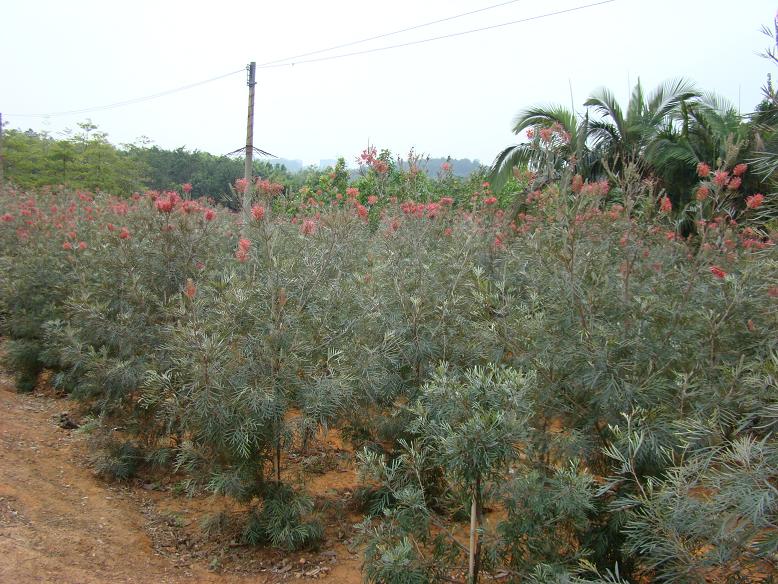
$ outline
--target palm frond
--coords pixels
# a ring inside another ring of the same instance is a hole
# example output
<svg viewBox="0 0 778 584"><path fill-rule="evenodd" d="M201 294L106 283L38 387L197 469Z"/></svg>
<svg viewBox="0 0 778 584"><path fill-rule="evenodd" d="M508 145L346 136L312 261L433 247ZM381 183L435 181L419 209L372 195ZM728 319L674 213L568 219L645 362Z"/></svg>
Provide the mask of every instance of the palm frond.
<svg viewBox="0 0 778 584"><path fill-rule="evenodd" d="M514 126L512 130L515 134L519 134L523 130L534 125L548 126L558 123L564 130L574 137L576 136L577 128L577 122L575 114L565 107L558 105L546 105L544 106L534 106L521 111L517 115L514 119Z"/></svg>
<svg viewBox="0 0 778 584"><path fill-rule="evenodd" d="M594 107L596 111L604 117L610 118L617 129L619 134L623 136L626 130L624 116L613 92L606 88L600 88L591 95L584 105L588 107Z"/></svg>
<svg viewBox="0 0 778 584"><path fill-rule="evenodd" d="M633 121L637 120L641 118L645 109L645 96L640 79L638 77L638 81L632 91L628 105L626 119Z"/></svg>
<svg viewBox="0 0 778 584"><path fill-rule="evenodd" d="M495 159L490 168L489 179L492 186L496 191L500 190L511 177L512 169L516 166L526 166L530 164L535 153L535 151L530 144L520 144L507 147L500 152Z"/></svg>
<svg viewBox="0 0 778 584"><path fill-rule="evenodd" d="M686 101L698 98L699 93L692 82L683 78L677 78L666 81L658 86L649 97L645 105L648 116L647 125L657 125L674 111L682 101Z"/></svg>

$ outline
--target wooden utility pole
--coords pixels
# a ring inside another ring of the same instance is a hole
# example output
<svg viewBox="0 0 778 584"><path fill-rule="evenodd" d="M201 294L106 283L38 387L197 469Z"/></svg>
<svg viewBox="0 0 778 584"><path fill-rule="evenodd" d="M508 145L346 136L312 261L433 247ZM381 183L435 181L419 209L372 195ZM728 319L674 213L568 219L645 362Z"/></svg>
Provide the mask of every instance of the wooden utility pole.
<svg viewBox="0 0 778 584"><path fill-rule="evenodd" d="M246 181L246 188L244 192L243 205L244 221L248 225L250 211L253 182L253 130L254 120L255 74L256 64L253 60L247 67L248 75L248 80L247 82L249 89L246 143L245 150L245 162L244 177Z"/></svg>
<svg viewBox="0 0 778 584"><path fill-rule="evenodd" d="M2 185L4 177L3 172L3 130L2 113L0 113L0 185Z"/></svg>

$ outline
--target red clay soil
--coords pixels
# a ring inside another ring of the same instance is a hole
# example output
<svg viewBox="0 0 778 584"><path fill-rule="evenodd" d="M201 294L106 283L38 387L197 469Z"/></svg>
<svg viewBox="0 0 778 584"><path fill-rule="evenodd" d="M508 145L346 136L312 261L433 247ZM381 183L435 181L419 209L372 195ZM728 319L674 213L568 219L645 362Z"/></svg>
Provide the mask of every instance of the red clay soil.
<svg viewBox="0 0 778 584"><path fill-rule="evenodd" d="M207 538L198 524L206 512L229 507L227 502L214 502L213 498L193 499L174 496L166 486L140 482L129 486L104 483L89 468L84 435L58 427L56 420L60 413L74 406L71 402L42 393L31 395L16 394L9 376L0 372L0 583L22 584L35 582L78 583L255 583L303 580L355 584L361 581L359 552L348 547L348 517L326 523L327 541L320 550L286 555L278 551L240 546L235 540ZM353 472L341 468L316 478L322 496L348 498Z"/></svg>

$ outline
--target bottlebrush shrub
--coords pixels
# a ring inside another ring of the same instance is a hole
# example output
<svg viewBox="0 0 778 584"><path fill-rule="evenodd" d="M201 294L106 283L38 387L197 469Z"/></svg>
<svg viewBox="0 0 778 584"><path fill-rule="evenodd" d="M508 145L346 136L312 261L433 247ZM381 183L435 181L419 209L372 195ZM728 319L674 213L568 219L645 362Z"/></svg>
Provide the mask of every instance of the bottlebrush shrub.
<svg viewBox="0 0 778 584"><path fill-rule="evenodd" d="M4 212L0 224L0 241L2 251L0 262L3 277L0 281L0 311L3 334L9 338L6 348L5 361L16 374L17 389L30 392L35 386L38 374L45 365L53 365L52 356L45 354L43 326L45 322L61 317L63 304L74 281L71 266L62 261L62 247L65 242L77 250L79 242L73 228L85 204L73 194L63 190L48 190L37 194L22 192L9 187L0 192L0 203Z"/></svg>
<svg viewBox="0 0 778 584"><path fill-rule="evenodd" d="M492 481L505 475L510 464L518 458L517 443L524 437L531 406L528 387L534 383L533 378L509 369L472 369L460 376L442 365L434 373L429 383L424 385L411 411L412 420L408 427L416 441L405 445L403 455L391 462L370 451L363 451L361 458L363 474L390 490L396 500L394 507L387 508L381 527L375 529L367 522L363 527L367 539L366 572L369 582L384 578L388 581L400 581L408 565L432 579L435 574L445 573L447 564L456 563L463 551L469 559L469 581L477 582L482 560L482 539L486 537L484 519L485 494ZM446 530L436 536L432 529L436 519L431 508L436 502L430 498L421 470L430 464L440 467L446 490L465 492L470 500L470 542L467 548ZM393 565L387 565L385 556L379 553L387 544L405 552L398 554Z"/></svg>
<svg viewBox="0 0 778 584"><path fill-rule="evenodd" d="M767 524L775 524L775 502L766 485L775 483L774 364L778 326L778 254L766 224L735 223L731 218L705 215L687 238L677 231L672 210L661 213L659 191L624 171L608 184L588 185L564 168L551 181L527 194L508 215L482 185L467 207L423 194L394 204L388 181L384 199L363 213L368 201L302 207L283 193L241 223L238 215L154 193L124 201L62 191L29 194L4 190L0 212L0 263L12 277L0 281L4 335L33 344L36 366L50 362L60 370L56 379L156 460L169 459L189 487L227 493L246 502L255 515L279 483L290 486L286 453L307 448L329 427L346 430L397 466L394 493L372 482L373 504L388 511L371 532L367 564L378 581L401 565L422 578L454 577L458 564L441 560L436 568L414 546L425 529L434 537L446 530L451 557L463 562L471 492L455 482L437 456L418 457L421 447L414 409L440 360L455 373L490 364L535 373L525 397L535 405L521 431L521 459L502 465L485 494L493 508L484 507L483 567L537 580L550 574L588 578L567 560L580 558L605 577L678 579L734 573L737 565L748 566L744 578L767 573L776 548ZM565 488L576 495L559 501Z"/></svg>
<svg viewBox="0 0 778 584"><path fill-rule="evenodd" d="M342 348L350 345L353 329L376 307L354 305L355 289L365 284L356 274L363 269L364 259L353 250L363 249L367 228L351 213L337 211L315 220L313 229L284 220L273 220L269 213L246 226L219 280L195 280L184 291L173 323L165 329L166 360L159 360L146 377L141 405L154 414L159 428L164 429L178 450L176 466L188 472L190 490L201 488L247 501L255 497L259 504L278 490L284 478L284 453L296 446L304 449L317 433L339 423L351 406L357 381L342 363ZM281 535L269 538L278 545L291 546ZM313 530L304 542L315 539ZM253 511L260 519L266 511Z"/></svg>
<svg viewBox="0 0 778 584"><path fill-rule="evenodd" d="M484 218L458 214L446 204L406 202L395 207L395 212L387 215L369 244L367 255L372 260L365 273L366 282L356 290L358 305L376 307L355 329L355 343L369 351L370 358L365 360L359 352L345 352L353 376L363 381L363 389L355 395L362 405L351 414L349 421L351 431L373 441L394 440L407 435L407 416L392 406L397 400L413 401L437 363L444 361L463 368L486 362L491 354L473 340L476 329L471 318L482 313L472 290L477 284L477 274L494 270L498 260L493 245L495 227L490 217Z"/></svg>
<svg viewBox="0 0 778 584"><path fill-rule="evenodd" d="M207 209L192 201L182 201L172 194L151 193L132 202L110 199L99 199L94 203L100 218L90 223L89 242L92 255L73 263L73 270L77 283L64 303L63 320L51 323L47 331L50 345L58 348L64 376L71 378L74 396L90 401L105 415L124 416L131 412L134 422L139 389L152 357L164 358L162 329L175 315L172 305L180 301L180 295L187 279L201 272L221 250L214 236L220 228L206 218ZM228 253L225 244L222 254Z"/></svg>
<svg viewBox="0 0 778 584"><path fill-rule="evenodd" d="M275 488L265 497L262 509L253 513L243 533L243 538L247 543L254 544L265 542L269 542L275 547L290 551L316 545L321 539L323 535L323 527L316 521L305 521L310 517L313 510L313 503L311 499L303 494L296 492L286 485L280 485Z"/></svg>

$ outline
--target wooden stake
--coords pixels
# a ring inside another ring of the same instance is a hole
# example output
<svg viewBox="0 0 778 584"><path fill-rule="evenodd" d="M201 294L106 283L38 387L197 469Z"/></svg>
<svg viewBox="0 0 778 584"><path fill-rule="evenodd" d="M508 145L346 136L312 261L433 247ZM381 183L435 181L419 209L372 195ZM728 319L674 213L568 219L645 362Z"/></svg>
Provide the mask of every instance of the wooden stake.
<svg viewBox="0 0 778 584"><path fill-rule="evenodd" d="M470 524L469 553L468 584L474 584L476 581L475 569L476 559L477 523L477 499L475 491L472 496Z"/></svg>

